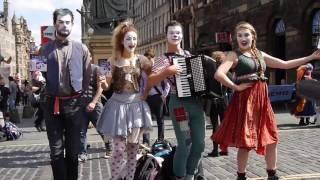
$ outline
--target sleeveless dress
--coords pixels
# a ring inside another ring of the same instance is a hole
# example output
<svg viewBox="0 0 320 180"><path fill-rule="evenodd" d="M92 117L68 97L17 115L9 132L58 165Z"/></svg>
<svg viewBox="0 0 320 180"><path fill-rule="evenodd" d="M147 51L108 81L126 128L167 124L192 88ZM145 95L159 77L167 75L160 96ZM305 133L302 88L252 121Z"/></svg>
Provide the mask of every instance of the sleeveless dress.
<svg viewBox="0 0 320 180"><path fill-rule="evenodd" d="M111 137L120 136L125 138L129 138L128 141L136 143L139 141L139 137L143 132L152 130L152 121L150 109L148 105L145 101L141 100L141 89L144 88L140 86L142 79L141 72L142 74L141 65L139 59L137 59L137 63L134 65L119 67L115 66L114 72L112 74L113 84L113 88L114 92L111 97L106 103L101 114L99 119L97 123L97 130L102 133ZM126 80L132 83L135 90L134 92L129 92L123 91L123 87Z"/></svg>
<svg viewBox="0 0 320 180"><path fill-rule="evenodd" d="M275 118L268 95L268 87L263 74L265 70L266 66L261 54L257 59L240 54L238 54L238 63L235 69L236 76L238 77L239 83L244 82L254 82L253 86L243 91L238 91L234 93L230 103L225 113L222 124L216 133L212 137L213 141L219 144L221 149L224 150L229 146L251 150L254 149L259 155L265 155L266 145L274 143L278 141L278 137L277 126ZM252 74L256 75L253 78ZM249 77L247 78L241 78L243 77Z"/></svg>

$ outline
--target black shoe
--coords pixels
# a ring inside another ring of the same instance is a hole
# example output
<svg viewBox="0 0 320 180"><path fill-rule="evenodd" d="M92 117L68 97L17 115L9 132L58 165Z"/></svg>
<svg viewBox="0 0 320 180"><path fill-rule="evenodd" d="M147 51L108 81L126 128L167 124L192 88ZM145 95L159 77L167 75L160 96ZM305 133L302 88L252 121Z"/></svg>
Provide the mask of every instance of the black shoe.
<svg viewBox="0 0 320 180"><path fill-rule="evenodd" d="M42 131L46 131L46 128L42 126L40 126L40 130Z"/></svg>
<svg viewBox="0 0 320 180"><path fill-rule="evenodd" d="M222 156L228 156L228 151L223 151L219 152L219 155Z"/></svg>
<svg viewBox="0 0 320 180"><path fill-rule="evenodd" d="M310 123L309 119L306 119L306 125L309 125Z"/></svg>
<svg viewBox="0 0 320 180"><path fill-rule="evenodd" d="M216 151L213 151L209 153L206 155L209 157L218 157L219 155L220 154Z"/></svg>
<svg viewBox="0 0 320 180"><path fill-rule="evenodd" d="M280 179L279 176L275 175L273 176L268 176L268 179L266 180L279 180Z"/></svg>
<svg viewBox="0 0 320 180"><path fill-rule="evenodd" d="M299 124L299 126L305 126L306 124L305 125L304 121L300 121Z"/></svg>
<svg viewBox="0 0 320 180"><path fill-rule="evenodd" d="M245 177L237 177L237 180L247 180L247 178Z"/></svg>
<svg viewBox="0 0 320 180"><path fill-rule="evenodd" d="M41 125L35 125L35 127L39 133L40 132L43 131L41 129Z"/></svg>
<svg viewBox="0 0 320 180"><path fill-rule="evenodd" d="M310 122L310 124L316 124L317 120L317 117L316 119L315 117L313 122Z"/></svg>

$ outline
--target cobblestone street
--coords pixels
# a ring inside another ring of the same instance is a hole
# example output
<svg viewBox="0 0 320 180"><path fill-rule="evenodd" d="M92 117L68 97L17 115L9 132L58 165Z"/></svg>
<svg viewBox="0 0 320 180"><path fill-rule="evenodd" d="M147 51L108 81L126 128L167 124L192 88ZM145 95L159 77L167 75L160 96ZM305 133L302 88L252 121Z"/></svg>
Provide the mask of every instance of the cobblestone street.
<svg viewBox="0 0 320 180"><path fill-rule="evenodd" d="M280 132L280 141L278 151L278 173L284 179L320 179L320 143L319 138L320 130L319 126L298 127L290 115L286 114L279 114L277 115ZM23 137L17 141L9 141L0 143L0 179L31 180L52 180L49 153L49 149L47 144L46 133L38 133L32 125L32 120L26 119L20 125L24 132ZM110 174L109 165L109 160L103 158L104 154L103 144L98 135L93 128L88 131L89 144L91 145L89 152L89 160L85 163L80 163L79 180L97 180L108 179ZM205 177L210 180L215 180L236 179L236 148L230 148L229 152L229 156L223 156L215 158L207 157L203 158L203 164ZM252 179L261 179L266 178L265 165L263 156L259 156L255 152L251 152L248 168L248 176ZM166 120L166 137L175 144L175 140L170 120ZM212 143L210 139L211 129L208 129L206 135L206 153L211 151ZM156 137L156 131L154 131L151 137Z"/></svg>

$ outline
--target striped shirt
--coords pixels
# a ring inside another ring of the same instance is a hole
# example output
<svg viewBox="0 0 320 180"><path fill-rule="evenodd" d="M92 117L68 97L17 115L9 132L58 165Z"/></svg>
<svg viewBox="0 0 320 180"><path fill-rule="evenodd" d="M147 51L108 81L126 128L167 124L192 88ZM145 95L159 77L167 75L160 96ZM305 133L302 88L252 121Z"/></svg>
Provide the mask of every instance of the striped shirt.
<svg viewBox="0 0 320 180"><path fill-rule="evenodd" d="M152 68L152 72L157 73L164 71L167 68L172 65L171 59L168 59L173 57L171 56L162 55L156 58L154 64ZM177 92L175 84L175 79L173 75L171 76L169 76L165 82L165 85L166 87L168 83L170 87L170 93L173 94L178 94L175 92ZM183 53L184 53L183 56L190 56L190 53L188 51L184 50Z"/></svg>

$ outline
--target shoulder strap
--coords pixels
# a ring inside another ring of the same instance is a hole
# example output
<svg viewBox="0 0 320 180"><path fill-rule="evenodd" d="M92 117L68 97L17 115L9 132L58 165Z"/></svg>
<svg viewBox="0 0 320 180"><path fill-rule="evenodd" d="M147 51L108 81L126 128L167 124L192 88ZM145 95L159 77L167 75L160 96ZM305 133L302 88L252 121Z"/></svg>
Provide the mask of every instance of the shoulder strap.
<svg viewBox="0 0 320 180"><path fill-rule="evenodd" d="M157 88L157 86L152 87L158 92L158 94L162 95L161 91Z"/></svg>
<svg viewBox="0 0 320 180"><path fill-rule="evenodd" d="M93 87L96 92L97 88L97 74L98 66L94 65L90 65L93 66L92 71L93 83Z"/></svg>

